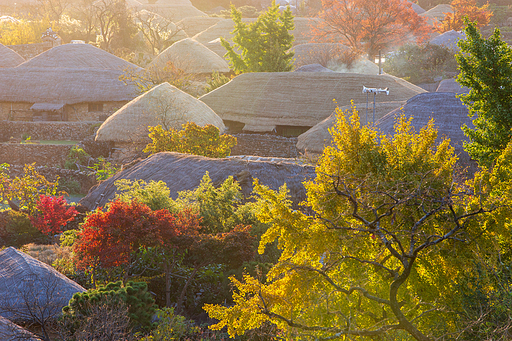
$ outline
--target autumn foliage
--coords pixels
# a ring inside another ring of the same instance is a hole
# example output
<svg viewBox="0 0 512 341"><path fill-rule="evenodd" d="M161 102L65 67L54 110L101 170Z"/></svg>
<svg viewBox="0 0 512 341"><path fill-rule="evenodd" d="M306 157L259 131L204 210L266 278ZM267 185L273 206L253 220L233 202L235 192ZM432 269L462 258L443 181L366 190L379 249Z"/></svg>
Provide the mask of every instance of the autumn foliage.
<svg viewBox="0 0 512 341"><path fill-rule="evenodd" d="M445 18L439 23L435 25L436 30L441 33L451 30L454 30L458 31L462 29L464 25L464 18L468 18L472 22L476 23L477 29L488 24L493 14L488 8L489 4L488 3L479 8L477 5L476 0L452 0L451 7L454 13L445 13Z"/></svg>
<svg viewBox="0 0 512 341"><path fill-rule="evenodd" d="M54 196L40 195L35 208L35 213L30 218L30 220L35 227L42 233L46 235L54 235L62 232L62 229L68 222L73 220L78 213L74 207L67 204L63 196L57 197Z"/></svg>
<svg viewBox="0 0 512 341"><path fill-rule="evenodd" d="M369 58L373 58L379 51L391 46L401 45L413 35L418 41L424 40L431 29L426 23L425 19L418 15L412 8L410 2L402 0L381 0L377 1L367 0L322 0L322 11L318 14L322 20L313 31L316 39L332 42L342 42L361 54L368 54Z"/></svg>
<svg viewBox="0 0 512 341"><path fill-rule="evenodd" d="M236 138L226 134L220 135L219 129L215 126L210 124L202 127L193 122L189 122L182 125L182 130L178 130L172 129L166 130L160 125L153 127L149 127L150 132L149 136L153 141L145 147L144 151L151 154L166 151L171 151L209 157L219 158L229 156L232 147L236 145Z"/></svg>
<svg viewBox="0 0 512 341"><path fill-rule="evenodd" d="M147 206L136 201L128 203L117 200L110 203L106 211L97 210L89 216L83 226L77 242L73 245L76 256L76 264L78 268L99 267L106 268L128 264L131 259L131 254L142 246L172 246L175 239L183 234L197 234L199 229L199 220L196 215L185 212L173 214L166 210L153 211Z"/></svg>

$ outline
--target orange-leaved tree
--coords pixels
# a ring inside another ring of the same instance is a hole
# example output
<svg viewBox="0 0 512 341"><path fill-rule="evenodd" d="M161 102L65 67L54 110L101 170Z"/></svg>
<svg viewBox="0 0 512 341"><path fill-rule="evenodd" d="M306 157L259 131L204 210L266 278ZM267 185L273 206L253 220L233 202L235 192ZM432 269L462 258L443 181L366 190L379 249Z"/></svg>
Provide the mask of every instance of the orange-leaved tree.
<svg viewBox="0 0 512 341"><path fill-rule="evenodd" d="M322 0L323 10L318 14L322 20L317 26L312 28L316 40L336 42L342 42L361 54L368 54L368 58L372 59L379 51L393 46L400 45L413 38L421 42L431 30L425 19L418 15L412 8L411 3L405 0Z"/></svg>
<svg viewBox="0 0 512 341"><path fill-rule="evenodd" d="M445 13L445 18L440 22L435 25L436 30L441 33L451 30L455 30L457 31L462 29L464 25L464 18L467 17L471 22L475 22L478 28L488 24L493 14L491 10L488 9L489 5L488 3L478 8L476 0L452 0L451 7L454 13Z"/></svg>

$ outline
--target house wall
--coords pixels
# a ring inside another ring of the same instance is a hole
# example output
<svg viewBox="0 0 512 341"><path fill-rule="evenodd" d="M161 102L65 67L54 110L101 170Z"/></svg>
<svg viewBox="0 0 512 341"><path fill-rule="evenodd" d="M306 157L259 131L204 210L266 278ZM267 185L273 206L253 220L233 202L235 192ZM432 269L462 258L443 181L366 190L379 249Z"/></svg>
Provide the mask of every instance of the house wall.
<svg viewBox="0 0 512 341"><path fill-rule="evenodd" d="M32 140L62 140L81 141L88 137L93 135L95 126L96 127L102 122L30 122L8 121L2 121L0 124L0 141L7 141L12 137L17 139L18 138L25 134L31 137Z"/></svg>
<svg viewBox="0 0 512 341"><path fill-rule="evenodd" d="M63 167L67 156L70 150L74 146L70 145L45 145L31 144L9 143L2 143L0 146L0 164L4 163L21 165L35 163L39 166Z"/></svg>
<svg viewBox="0 0 512 341"><path fill-rule="evenodd" d="M64 108L64 112L67 117L67 121L76 122L91 121L95 122L99 121L103 121L117 110L127 103L127 101L116 101L112 102L103 102L103 112L89 112L89 103L81 103L66 105ZM15 113L16 120L25 121L31 121L32 113L29 109L35 103L15 102L0 102L0 121L5 120L10 120L12 116L10 114L12 110L18 110L20 111Z"/></svg>
<svg viewBox="0 0 512 341"><path fill-rule="evenodd" d="M297 138L289 138L275 135L265 134L241 134L233 134L237 139L237 145L231 149L231 155L248 155L272 157L293 158L301 156L296 147Z"/></svg>

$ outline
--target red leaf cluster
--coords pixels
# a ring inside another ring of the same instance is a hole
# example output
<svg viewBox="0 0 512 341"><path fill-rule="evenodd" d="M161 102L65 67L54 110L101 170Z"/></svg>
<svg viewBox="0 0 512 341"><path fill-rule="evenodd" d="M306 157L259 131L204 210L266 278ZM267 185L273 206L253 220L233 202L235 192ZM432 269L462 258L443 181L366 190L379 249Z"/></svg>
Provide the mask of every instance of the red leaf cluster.
<svg viewBox="0 0 512 341"><path fill-rule="evenodd" d="M166 210L152 211L147 205L134 201L128 203L117 200L109 204L105 212L99 209L89 215L86 221L82 226L82 230L77 241L74 245L77 267L82 268L100 266L106 268L130 263L132 252L138 250L140 246L160 246L166 248L182 248L186 246L179 242L182 236L190 236L197 235L200 228L200 218L188 211L173 214Z"/></svg>
<svg viewBox="0 0 512 341"><path fill-rule="evenodd" d="M61 233L63 228L68 222L73 220L78 213L74 207L67 204L63 196L56 197L52 196L40 195L36 205L34 213L30 218L33 225L40 231L48 236Z"/></svg>

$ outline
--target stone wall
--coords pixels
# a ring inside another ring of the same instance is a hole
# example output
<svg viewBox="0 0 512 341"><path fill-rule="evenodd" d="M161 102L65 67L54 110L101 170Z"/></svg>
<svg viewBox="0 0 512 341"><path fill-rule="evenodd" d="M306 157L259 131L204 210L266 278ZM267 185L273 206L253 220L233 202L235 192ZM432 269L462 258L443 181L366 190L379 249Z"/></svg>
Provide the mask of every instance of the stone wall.
<svg viewBox="0 0 512 341"><path fill-rule="evenodd" d="M2 143L0 146L0 164L4 163L21 165L35 163L39 166L62 167L64 166L65 160L72 146L73 145L47 145L31 144L9 143Z"/></svg>
<svg viewBox="0 0 512 341"><path fill-rule="evenodd" d="M32 140L63 140L80 141L94 134L94 128L98 126L102 123L97 121L91 122L30 122L8 121L0 121L0 141L5 141L12 137L16 139L21 138L21 136L25 134L31 137Z"/></svg>
<svg viewBox="0 0 512 341"><path fill-rule="evenodd" d="M300 154L296 147L297 138L289 138L276 135L266 134L245 134L233 134L237 139L237 144L233 149L232 147L231 155L250 155L271 157L292 158L300 157Z"/></svg>

